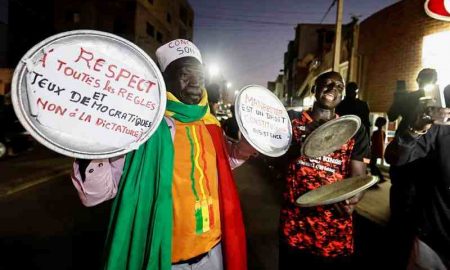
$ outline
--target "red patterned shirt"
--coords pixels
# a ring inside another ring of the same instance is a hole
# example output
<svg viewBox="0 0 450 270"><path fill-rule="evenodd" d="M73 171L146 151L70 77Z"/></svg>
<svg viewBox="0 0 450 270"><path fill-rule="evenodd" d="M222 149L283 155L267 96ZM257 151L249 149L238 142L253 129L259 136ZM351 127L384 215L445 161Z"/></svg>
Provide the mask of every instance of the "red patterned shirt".
<svg viewBox="0 0 450 270"><path fill-rule="evenodd" d="M290 162L286 179L286 186L283 195L283 204L280 217L281 221L281 232L288 244L294 248L307 250L314 255L326 257L346 256L353 253L353 232L352 217L346 214L342 214L331 205L303 208L296 206L295 201L301 195L322 185L339 181L350 176L350 160L362 160L368 156L369 143L366 132L361 127L356 135L338 150L326 156L315 158L310 158L300 155ZM309 112L305 111L292 120L293 136L293 144L301 145L305 138L306 126L313 122Z"/></svg>

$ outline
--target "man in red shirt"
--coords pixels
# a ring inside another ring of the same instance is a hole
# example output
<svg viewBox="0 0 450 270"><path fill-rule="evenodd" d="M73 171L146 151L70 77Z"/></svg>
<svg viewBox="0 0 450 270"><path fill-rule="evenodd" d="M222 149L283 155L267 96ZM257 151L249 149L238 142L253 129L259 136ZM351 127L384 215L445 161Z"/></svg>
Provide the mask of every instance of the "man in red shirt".
<svg viewBox="0 0 450 270"><path fill-rule="evenodd" d="M336 72L327 72L317 78L313 89L316 101L311 109L294 116L292 120L293 138L290 150L286 156L289 160L286 182L280 218L280 255L279 259L280 269L292 269L293 265L300 265L305 269L339 269L349 266L351 256L353 252L353 234L352 213L356 204L363 195L359 194L352 198L340 203L329 205L305 208L298 207L295 202L298 197L307 192L323 185L351 177L366 174L366 158L369 154L369 138L362 124L355 136L343 145L340 150L319 158L310 158L300 155L300 148L307 135L318 126L337 117L335 109L342 99L342 93L345 89L343 80L340 74Z"/></svg>

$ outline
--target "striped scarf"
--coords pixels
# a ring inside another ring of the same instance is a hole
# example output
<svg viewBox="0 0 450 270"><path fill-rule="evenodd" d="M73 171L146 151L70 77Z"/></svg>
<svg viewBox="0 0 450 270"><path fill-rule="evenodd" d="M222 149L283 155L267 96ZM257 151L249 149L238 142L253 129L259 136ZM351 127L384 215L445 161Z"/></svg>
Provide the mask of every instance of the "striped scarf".
<svg viewBox="0 0 450 270"><path fill-rule="evenodd" d="M201 120L206 124L214 124L220 126L219 122L210 112L208 104L208 100L207 91L203 88L203 93L201 101L196 105L191 105L185 104L181 102L171 93L167 91L167 103L165 115L169 117L172 117L177 120L184 123L188 123L196 121Z"/></svg>

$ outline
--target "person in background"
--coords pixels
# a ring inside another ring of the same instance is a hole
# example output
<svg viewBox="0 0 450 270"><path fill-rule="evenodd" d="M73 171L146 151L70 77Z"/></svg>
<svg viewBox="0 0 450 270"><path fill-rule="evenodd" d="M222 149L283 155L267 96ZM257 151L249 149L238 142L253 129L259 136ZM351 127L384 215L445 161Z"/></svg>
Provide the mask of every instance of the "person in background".
<svg viewBox="0 0 450 270"><path fill-rule="evenodd" d="M220 87L219 85L215 83L211 83L206 86L206 88L208 95L208 99L210 110L211 113L216 116L218 108L219 108L220 92Z"/></svg>
<svg viewBox="0 0 450 270"><path fill-rule="evenodd" d="M241 135L237 121L235 117L235 106L233 105L229 107L231 108L230 109L232 116L224 121L223 126L225 132L227 136L233 140L238 141L242 140L241 139Z"/></svg>
<svg viewBox="0 0 450 270"><path fill-rule="evenodd" d="M450 107L450 85L447 85L444 89L443 94L444 92L445 107Z"/></svg>
<svg viewBox="0 0 450 270"><path fill-rule="evenodd" d="M415 222L416 196L417 189L416 182L424 178L428 177L428 171L422 170L429 165L427 158L419 158L405 164L391 164L389 171L391 183L389 203L390 201L390 219L388 223L388 230L390 243L387 245L389 250L388 255L394 269L406 269L410 252L414 239ZM403 134L412 125L416 118L416 112L415 108L419 108L421 98L425 97L425 87L428 85L434 85L437 80L437 73L435 69L425 68L418 73L416 81L418 85L418 89L411 91L398 93L395 97L392 105L388 112L389 121L394 121L400 117L401 119L395 134Z"/></svg>
<svg viewBox="0 0 450 270"><path fill-rule="evenodd" d="M377 159L383 159L384 148L384 144L386 136L383 128L387 122L386 118L382 117L378 117L375 122L375 126L378 128L373 133L371 137L371 151L370 170L372 175L379 177L379 184L385 181L384 177L377 165Z"/></svg>
<svg viewBox="0 0 450 270"><path fill-rule="evenodd" d="M359 86L354 82L349 82L346 87L345 92L345 96L341 103L336 107L336 113L341 116L348 115L356 115L361 119L361 123L363 124L368 135L370 134L370 124L369 117L370 111L367 102L363 101L358 98Z"/></svg>
<svg viewBox="0 0 450 270"><path fill-rule="evenodd" d="M402 132L407 129L410 124L411 124L415 117L413 108L417 107L421 98L425 97L425 87L428 85L432 85L436 84L437 80L437 73L435 69L427 68L423 68L418 74L416 80L419 88L411 91L396 91L394 97L394 101L387 113L390 122L396 121L401 116L401 120L397 129L396 132Z"/></svg>
<svg viewBox="0 0 450 270"><path fill-rule="evenodd" d="M387 146L385 157L387 162L392 165L399 166L410 164L419 159L423 159L427 161L414 165L419 166L416 171L425 171L419 178L408 177L399 180L406 182L414 181L416 188L415 200L412 206L413 222L408 226L413 226L412 230L413 242L410 246L407 266L395 269L421 270L425 269L446 270L450 269L450 154L448 150L450 146L450 125L438 125L450 117L450 108L418 106L415 120L409 124L408 128L396 134L396 138ZM399 250L395 251L404 252Z"/></svg>
<svg viewBox="0 0 450 270"><path fill-rule="evenodd" d="M94 160L75 160L73 167L72 180L84 205L91 206L115 198L106 243L104 269L163 270L199 269L204 270L247 270L246 247L246 240L240 204L231 169L240 165L256 151L245 140L232 144L225 140L218 121L209 111L207 92L204 88L204 74L201 55L196 46L189 41L177 39L162 46L155 52L168 90L165 117L151 137L136 150L126 155L108 159ZM180 55L178 49L184 53Z"/></svg>
<svg viewBox="0 0 450 270"><path fill-rule="evenodd" d="M341 75L335 71L321 74L316 80L313 92L316 100L312 109L295 114L290 114L295 117L292 119L293 139L288 153L281 157L288 164L280 216L280 231L279 266L280 270L301 268L318 270L329 269L348 269L353 265L352 257L354 252L353 241L353 223L352 214L355 206L362 197L362 192L345 201L336 204L302 208L296 205L296 201L300 196L323 185L340 181L346 178L366 175L366 164L369 153L369 139L363 124L355 135L338 150L326 156L318 158L310 158L299 154L301 147L305 139L315 128L328 121L338 118L334 108L341 102L344 87L344 83Z"/></svg>

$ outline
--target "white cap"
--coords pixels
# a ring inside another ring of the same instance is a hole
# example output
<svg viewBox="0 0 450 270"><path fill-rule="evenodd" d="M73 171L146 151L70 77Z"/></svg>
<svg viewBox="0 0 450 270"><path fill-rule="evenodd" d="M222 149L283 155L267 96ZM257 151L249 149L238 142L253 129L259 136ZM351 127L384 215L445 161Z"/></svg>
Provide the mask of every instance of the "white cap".
<svg viewBox="0 0 450 270"><path fill-rule="evenodd" d="M176 39L165 44L160 47L156 50L156 54L157 58L161 71L164 71L170 63L180 58L187 57L193 57L197 59L202 64L202 58L199 50L191 41L183 39Z"/></svg>

